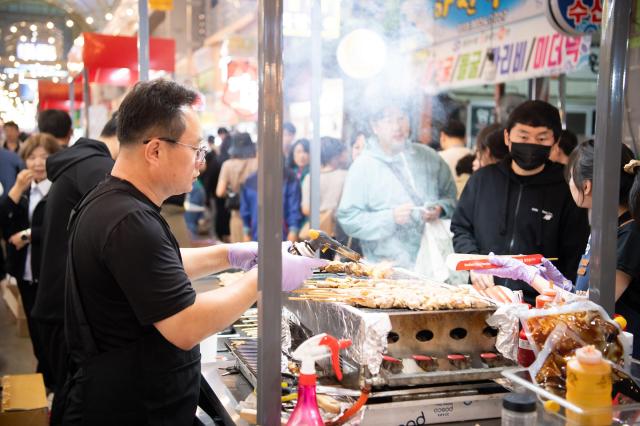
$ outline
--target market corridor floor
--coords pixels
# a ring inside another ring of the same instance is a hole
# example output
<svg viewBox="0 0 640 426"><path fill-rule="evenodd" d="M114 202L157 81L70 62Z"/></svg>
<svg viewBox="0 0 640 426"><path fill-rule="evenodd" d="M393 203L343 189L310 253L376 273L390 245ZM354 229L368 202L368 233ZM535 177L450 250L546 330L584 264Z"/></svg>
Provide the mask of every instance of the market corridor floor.
<svg viewBox="0 0 640 426"><path fill-rule="evenodd" d="M0 300L0 377L9 374L17 374L34 373L36 366L36 360L33 353L30 339L27 337L18 337L17 331L16 321L4 300Z"/></svg>

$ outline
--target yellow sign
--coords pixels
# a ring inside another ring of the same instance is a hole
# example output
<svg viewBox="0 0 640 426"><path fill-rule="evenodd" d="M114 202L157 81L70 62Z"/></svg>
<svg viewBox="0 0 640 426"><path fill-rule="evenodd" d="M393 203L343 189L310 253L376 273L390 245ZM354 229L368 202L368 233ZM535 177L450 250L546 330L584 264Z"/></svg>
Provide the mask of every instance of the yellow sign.
<svg viewBox="0 0 640 426"><path fill-rule="evenodd" d="M149 5L150 9L161 11L169 11L173 9L173 0L149 0Z"/></svg>

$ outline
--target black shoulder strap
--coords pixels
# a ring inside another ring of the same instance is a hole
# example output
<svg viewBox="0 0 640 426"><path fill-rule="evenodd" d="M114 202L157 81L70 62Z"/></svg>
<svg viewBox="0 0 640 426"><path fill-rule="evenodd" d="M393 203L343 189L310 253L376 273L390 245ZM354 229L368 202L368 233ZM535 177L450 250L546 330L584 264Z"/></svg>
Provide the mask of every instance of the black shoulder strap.
<svg viewBox="0 0 640 426"><path fill-rule="evenodd" d="M401 171L392 163L381 161L383 163L389 167L389 168L403 187L410 197L416 206L423 206L424 202L417 192L416 192L414 188L406 182L407 177L403 175Z"/></svg>
<svg viewBox="0 0 640 426"><path fill-rule="evenodd" d="M87 206L97 199L110 192L120 190L107 184L100 188L91 190L78 202L71 212L67 228L69 232L68 253L66 269L65 296L65 318L64 323L66 339L70 355L77 366L99 353L83 308L78 286L73 259L73 242L76 232L78 216Z"/></svg>

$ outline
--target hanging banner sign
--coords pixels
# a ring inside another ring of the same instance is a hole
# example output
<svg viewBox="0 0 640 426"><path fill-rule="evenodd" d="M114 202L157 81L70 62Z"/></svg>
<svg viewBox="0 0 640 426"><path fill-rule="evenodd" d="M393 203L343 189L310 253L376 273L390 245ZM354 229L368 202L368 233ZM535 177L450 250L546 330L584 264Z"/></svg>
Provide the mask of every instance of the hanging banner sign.
<svg viewBox="0 0 640 426"><path fill-rule="evenodd" d="M573 71L582 65L588 63L590 44L590 36L572 37L558 33L549 24L544 15L540 16L494 30L485 31L444 43L416 52L415 60L417 68L422 75L422 88L431 93L453 88L497 83L556 75Z"/></svg>

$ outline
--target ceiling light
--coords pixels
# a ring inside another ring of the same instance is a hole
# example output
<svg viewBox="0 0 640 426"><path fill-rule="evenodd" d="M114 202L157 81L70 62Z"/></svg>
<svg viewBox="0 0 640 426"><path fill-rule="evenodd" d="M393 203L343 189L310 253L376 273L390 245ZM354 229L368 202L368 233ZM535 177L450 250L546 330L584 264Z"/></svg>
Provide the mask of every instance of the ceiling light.
<svg viewBox="0 0 640 426"><path fill-rule="evenodd" d="M26 42L27 41L27 37L25 35L21 35L20 37L20 41L22 42Z"/></svg>
<svg viewBox="0 0 640 426"><path fill-rule="evenodd" d="M74 26L74 22L73 21L69 19L69 20L66 21L66 26L70 28Z"/></svg>
<svg viewBox="0 0 640 426"><path fill-rule="evenodd" d="M15 57L14 55L10 55L9 57L9 61L11 62L15 61Z"/></svg>
<svg viewBox="0 0 640 426"><path fill-rule="evenodd" d="M14 25L13 24L10 28L11 33L16 33L17 31L17 27Z"/></svg>
<svg viewBox="0 0 640 426"><path fill-rule="evenodd" d="M20 66L20 62L16 61L14 63L14 67L16 68Z"/></svg>
<svg viewBox="0 0 640 426"><path fill-rule="evenodd" d="M113 18L113 14L109 12L105 14L105 18L107 21L111 21Z"/></svg>
<svg viewBox="0 0 640 426"><path fill-rule="evenodd" d="M48 43L50 44L54 44L55 42L55 38L53 37L49 37L48 39Z"/></svg>
<svg viewBox="0 0 640 426"><path fill-rule="evenodd" d="M49 21L48 23L47 21L46 27L49 29L53 29L54 27L54 26L53 22Z"/></svg>
<svg viewBox="0 0 640 426"><path fill-rule="evenodd" d="M94 23L94 19L90 16L86 18L86 23L90 25L92 25Z"/></svg>
<svg viewBox="0 0 640 426"><path fill-rule="evenodd" d="M30 30L33 31L37 31L37 25L33 24L30 26Z"/></svg>
<svg viewBox="0 0 640 426"><path fill-rule="evenodd" d="M56 63L55 66L56 70L61 70L62 66L60 63Z"/></svg>
<svg viewBox="0 0 640 426"><path fill-rule="evenodd" d="M19 26L24 28L26 26L26 22L24 21L23 21L19 24L21 25Z"/></svg>
<svg viewBox="0 0 640 426"><path fill-rule="evenodd" d="M59 78L57 77L53 77L52 79L53 83L57 83L59 82Z"/></svg>

